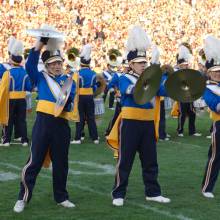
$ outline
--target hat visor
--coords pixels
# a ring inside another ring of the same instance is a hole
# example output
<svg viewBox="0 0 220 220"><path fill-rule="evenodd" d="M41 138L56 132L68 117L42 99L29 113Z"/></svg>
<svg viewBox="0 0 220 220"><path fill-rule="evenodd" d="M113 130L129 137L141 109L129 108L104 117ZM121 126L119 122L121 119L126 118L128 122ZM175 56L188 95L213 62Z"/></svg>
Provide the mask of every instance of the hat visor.
<svg viewBox="0 0 220 220"><path fill-rule="evenodd" d="M144 57L136 57L138 58L135 58L129 62L132 63L130 62L138 63L143 62L147 62L146 58Z"/></svg>
<svg viewBox="0 0 220 220"><path fill-rule="evenodd" d="M22 65L21 64L21 62L16 62L12 60L11 59L11 63L16 66Z"/></svg>
<svg viewBox="0 0 220 220"><path fill-rule="evenodd" d="M63 62L63 61L62 57L58 56L54 56L56 57L52 57L48 59L45 63L48 64L59 61L62 62Z"/></svg>
<svg viewBox="0 0 220 220"><path fill-rule="evenodd" d="M220 71L220 66L214 66L210 68L209 67L208 72L215 72Z"/></svg>
<svg viewBox="0 0 220 220"><path fill-rule="evenodd" d="M84 67L89 67L90 65L90 63L86 63L80 62L80 65Z"/></svg>
<svg viewBox="0 0 220 220"><path fill-rule="evenodd" d="M178 66L184 65L188 65L190 63L186 61L185 62L179 63Z"/></svg>

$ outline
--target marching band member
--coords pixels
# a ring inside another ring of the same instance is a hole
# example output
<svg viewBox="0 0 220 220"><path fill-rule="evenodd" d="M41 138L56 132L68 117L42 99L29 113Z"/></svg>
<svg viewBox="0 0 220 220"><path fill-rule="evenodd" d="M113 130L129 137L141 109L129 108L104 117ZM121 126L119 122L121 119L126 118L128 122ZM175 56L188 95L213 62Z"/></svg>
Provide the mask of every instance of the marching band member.
<svg viewBox="0 0 220 220"><path fill-rule="evenodd" d="M69 97L65 106L61 114L57 117L54 116L55 112L55 104L61 91L61 88L64 83L70 76L63 74L63 59L60 53L59 47L63 39L54 38L50 39L42 36L36 43L35 46L31 50L26 65L26 69L31 79L38 88L38 101L36 111L37 113L35 123L32 132L32 142L30 156L22 171L22 179L20 185L20 190L17 201L14 207L14 211L18 213L23 211L26 205L31 199L37 176L40 171L48 152L52 162L53 188L55 202L60 205L67 208L76 207L73 203L69 201L68 191L67 193L66 185L68 170L68 152L70 141L70 128L68 124L68 120L71 115L72 103L75 93L75 84L73 83ZM46 50L42 53L41 57L45 67L45 71L38 71L38 63L41 51L45 44L47 45ZM54 28L47 25L43 25L42 29L55 31Z"/></svg>
<svg viewBox="0 0 220 220"><path fill-rule="evenodd" d="M194 136L201 136L201 134L200 133L196 133L195 123L196 117L195 108L193 104L193 102L186 102L188 103L179 102L179 107L178 126L177 130L179 138L180 137L184 137L183 130L184 132L184 125L187 115L189 118L189 135ZM182 43L179 48L179 52L177 55L177 68L180 69L185 69L189 68L189 63L192 57L192 52L190 47L188 43Z"/></svg>
<svg viewBox="0 0 220 220"><path fill-rule="evenodd" d="M18 128L18 124L16 118L17 117L14 117L15 121L14 122L14 140L17 141L21 141L21 138L20 133ZM0 71L2 75L6 70L12 69L11 68L10 59L8 61L8 62L0 64ZM16 40L14 36L12 36L9 38L8 45L8 54L10 58L10 56L11 52L10 51L12 46L15 41ZM0 84L1 82L1 76L0 78ZM2 131L2 137L3 135L3 129ZM3 117L5 117L4 115ZM8 122L8 119L7 120ZM7 147L7 144L6 145Z"/></svg>
<svg viewBox="0 0 220 220"><path fill-rule="evenodd" d="M83 46L82 51L80 55L80 64L81 68L79 71L79 100L78 107L80 119L80 121L76 123L76 127L75 138L71 143L76 144L81 144L81 137L84 126L85 120L87 121L89 132L89 134L95 144L99 144L99 142L97 128L95 120L94 107L95 109L94 103L93 94L97 88L96 79L96 73L92 70L90 69L91 55L91 44L87 44Z"/></svg>
<svg viewBox="0 0 220 220"><path fill-rule="evenodd" d="M115 111L113 117L109 123L109 124L106 130L105 135L106 136L108 136L111 131L112 127L113 129L114 124L117 119L119 114L120 114L121 110L121 96L119 88L119 82L120 76L129 72L130 68L128 64L127 58L127 54L126 52L126 57L123 59L122 64L123 68L122 73L118 72L115 73L108 85L108 89L114 88L115 92L116 100L116 104ZM118 159L118 150L114 150L114 158L117 159Z"/></svg>
<svg viewBox="0 0 220 220"><path fill-rule="evenodd" d="M108 93L109 91L109 109L114 110L114 105L115 91L113 87L109 87L108 85L111 81L114 75L117 74L117 71L115 71L115 67L116 69L121 63L121 54L119 50L115 49L111 49L108 51L107 58L107 70L105 71L103 71L103 75L106 81L106 88L104 92L104 96L103 97L105 102Z"/></svg>
<svg viewBox="0 0 220 220"><path fill-rule="evenodd" d="M78 106L79 98L79 77L80 59L79 54L80 56L80 52L77 48L73 47L67 50L67 60L66 73L72 75L72 77L76 84L76 94L74 100L74 114L75 112L74 120L75 122L79 122L80 121L79 116ZM84 123L80 140L84 140L85 136L84 128L85 122ZM74 140L70 142L75 144L75 140Z"/></svg>
<svg viewBox="0 0 220 220"><path fill-rule="evenodd" d="M113 89L115 91L116 103L115 111L113 117L110 122L107 129L106 128L105 136L108 136L118 116L121 111L121 95L119 89L119 82L120 76L126 73L128 73L129 69L129 67L127 59L127 52L122 61L122 64L123 68L122 72L115 72L112 78L108 84L107 86L107 90L109 90L109 91ZM119 65L120 61L117 56L116 62L119 63L116 65Z"/></svg>
<svg viewBox="0 0 220 220"><path fill-rule="evenodd" d="M206 165L204 177L202 183L202 194L207 198L214 198L213 190L217 179L220 167L220 162L219 164L220 158L220 55L219 50L220 52L220 40L212 36L208 36L204 42L204 49L207 61L206 65L208 69L208 74L211 80L207 82L206 89L203 96L210 110L210 116L213 121L212 132L212 141L209 149L208 156L208 160Z"/></svg>
<svg viewBox="0 0 220 220"><path fill-rule="evenodd" d="M26 117L26 105L27 107L26 98L26 91L31 91L32 89L30 79L25 70L21 64L22 63L23 47L23 42L19 41L13 37L9 39L9 64L5 65L6 64L1 64L0 69L0 77L1 79L8 69L10 76L10 81L9 104L9 115L8 122L7 126L3 126L2 146L10 146L11 138L13 127L16 121L16 129L17 135L21 137L21 142L23 146L27 146L28 144L27 130Z"/></svg>
<svg viewBox="0 0 220 220"><path fill-rule="evenodd" d="M112 192L113 202L113 206L123 206L127 188L129 175L132 167L136 152L138 151L141 162L143 179L145 187L145 192L146 200L151 201L155 201L161 203L167 203L171 200L162 196L160 186L157 180L158 172L156 145L155 125L154 123L155 115L154 102L148 102L143 105L136 104L133 95L134 87L139 77L143 72L146 66L147 61L146 58L146 49L148 49L150 45L150 41L144 30L137 26L135 26L129 34L127 45L127 51L129 51L127 57L131 71L128 73L120 77L119 86L121 97L122 110L111 132L107 138L109 145L116 149L119 148L119 157L118 161L114 187ZM112 139L114 133L116 140ZM121 118L120 126L118 122ZM163 89L162 89L159 95L161 95ZM112 141L115 141L114 146Z"/></svg>

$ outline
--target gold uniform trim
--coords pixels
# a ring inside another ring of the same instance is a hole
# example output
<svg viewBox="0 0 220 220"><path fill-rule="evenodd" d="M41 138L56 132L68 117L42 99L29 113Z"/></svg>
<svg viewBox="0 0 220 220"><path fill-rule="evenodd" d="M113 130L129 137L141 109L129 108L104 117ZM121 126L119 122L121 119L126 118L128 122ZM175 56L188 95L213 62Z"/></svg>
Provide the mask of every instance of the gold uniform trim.
<svg viewBox="0 0 220 220"><path fill-rule="evenodd" d="M93 95L93 89L91 88L79 88L79 95Z"/></svg>
<svg viewBox="0 0 220 220"><path fill-rule="evenodd" d="M49 101L43 100L39 100L37 106L36 111L39 112L45 113L47 114L54 115L55 103ZM67 112L63 111L59 116L61 118L63 118L67 120L72 120L71 115L72 112Z"/></svg>
<svg viewBox="0 0 220 220"><path fill-rule="evenodd" d="M25 99L26 97L26 92L24 91L10 91L9 94L9 99Z"/></svg>
<svg viewBox="0 0 220 220"><path fill-rule="evenodd" d="M160 106L160 99L161 98L157 97L156 98L155 108L151 109L145 109L130 107L123 107L122 110L114 124L114 125L110 133L106 138L107 144L113 149L118 151L120 147L120 127L122 119L127 119L145 121L154 121L155 131L156 139L158 139L159 135L159 126Z"/></svg>
<svg viewBox="0 0 220 220"><path fill-rule="evenodd" d="M129 119L145 121L150 121L155 119L155 109L145 109L130 107L123 107L122 110L122 119Z"/></svg>
<svg viewBox="0 0 220 220"><path fill-rule="evenodd" d="M1 108L0 113L0 125L8 125L9 113L9 97L10 79L10 72L8 71L6 71L3 75L0 85L0 104Z"/></svg>
<svg viewBox="0 0 220 220"><path fill-rule="evenodd" d="M212 111L210 113L210 118L214 121L220 121L220 114L216 113Z"/></svg>

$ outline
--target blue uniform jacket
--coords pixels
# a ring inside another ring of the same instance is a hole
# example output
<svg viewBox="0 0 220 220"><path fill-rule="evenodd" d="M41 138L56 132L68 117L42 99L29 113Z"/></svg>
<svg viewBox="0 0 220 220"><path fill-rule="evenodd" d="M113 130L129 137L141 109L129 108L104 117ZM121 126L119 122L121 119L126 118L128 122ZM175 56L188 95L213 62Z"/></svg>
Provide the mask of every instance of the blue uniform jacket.
<svg viewBox="0 0 220 220"><path fill-rule="evenodd" d="M214 112L218 113L216 109L218 104L220 103L220 96L217 95L213 93L210 89L206 88L204 93L203 96L204 99L209 108ZM218 85L218 86L220 90L220 82Z"/></svg>
<svg viewBox="0 0 220 220"><path fill-rule="evenodd" d="M102 74L106 82L107 85L112 79L112 78L115 73L115 72L107 70L105 72L104 70Z"/></svg>
<svg viewBox="0 0 220 220"><path fill-rule="evenodd" d="M107 87L108 89L108 90L112 88L117 88L118 90L119 86L119 79L122 74L117 72L115 72Z"/></svg>
<svg viewBox="0 0 220 220"><path fill-rule="evenodd" d="M32 90L32 86L30 80L30 79L25 70L22 66L12 66L10 67L12 68L8 69L10 72L10 79L11 77L10 84L10 91L17 91L15 92L24 91L30 91ZM3 75L6 70L7 70L4 65L2 64L0 64L0 77L1 79Z"/></svg>
<svg viewBox="0 0 220 220"><path fill-rule="evenodd" d="M93 92L95 92L97 88L96 81L96 73L92 70L91 69L86 67L87 68L81 68L79 71L79 79L80 77L79 84L79 88L92 88L93 90Z"/></svg>
<svg viewBox="0 0 220 220"><path fill-rule="evenodd" d="M38 69L38 64L40 53L39 51L35 51L33 47L31 50L26 63L26 70L28 74L33 82L37 87L38 91L38 100L45 100L51 102L56 103L56 100L51 91L43 74L43 72L39 72ZM62 74L57 76L49 75L53 80L61 86L62 86L65 80L66 80L68 76L64 74ZM75 89L76 87L74 81L73 83L69 98L68 103L72 102L74 99L75 93Z"/></svg>

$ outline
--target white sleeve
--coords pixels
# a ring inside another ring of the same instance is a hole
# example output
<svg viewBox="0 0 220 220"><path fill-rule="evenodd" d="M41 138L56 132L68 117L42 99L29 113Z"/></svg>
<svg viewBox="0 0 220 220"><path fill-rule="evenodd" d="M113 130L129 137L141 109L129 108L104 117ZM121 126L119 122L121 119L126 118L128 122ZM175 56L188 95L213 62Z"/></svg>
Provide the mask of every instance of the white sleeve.
<svg viewBox="0 0 220 220"><path fill-rule="evenodd" d="M129 85L126 91L126 94L132 94L133 92L134 85Z"/></svg>

